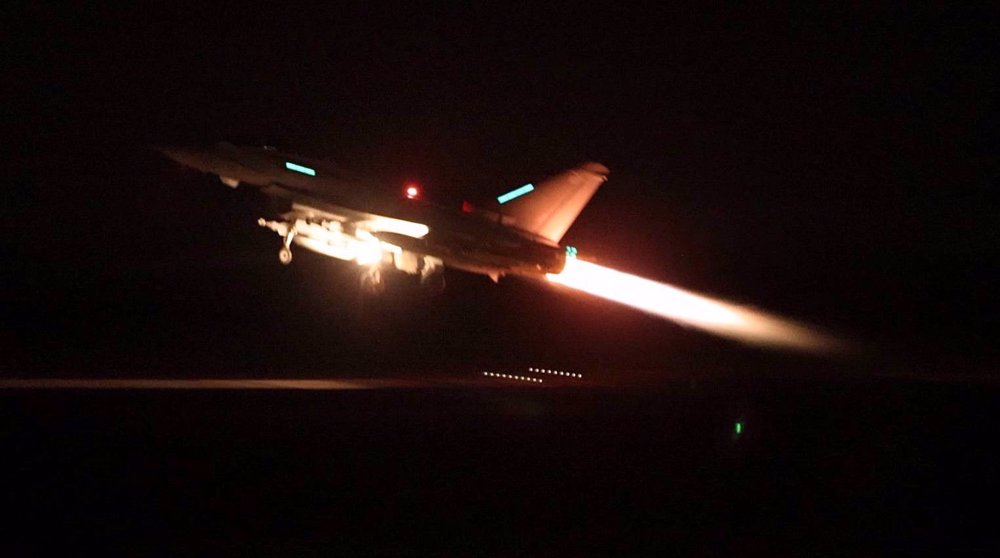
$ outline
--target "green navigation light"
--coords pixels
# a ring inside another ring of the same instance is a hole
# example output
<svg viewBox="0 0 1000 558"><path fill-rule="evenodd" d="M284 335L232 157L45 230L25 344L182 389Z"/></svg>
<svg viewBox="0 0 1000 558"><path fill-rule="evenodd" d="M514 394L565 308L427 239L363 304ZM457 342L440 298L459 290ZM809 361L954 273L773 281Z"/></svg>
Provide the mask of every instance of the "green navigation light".
<svg viewBox="0 0 1000 558"><path fill-rule="evenodd" d="M316 176L316 172L314 169L300 165L290 162L285 162L285 167L290 170L311 176Z"/></svg>
<svg viewBox="0 0 1000 558"><path fill-rule="evenodd" d="M734 434L737 436L741 435L743 431L743 422L741 421L737 421L734 426Z"/></svg>
<svg viewBox="0 0 1000 558"><path fill-rule="evenodd" d="M534 190L534 184L528 183L509 192L498 197L497 200L501 205L507 202L531 192Z"/></svg>

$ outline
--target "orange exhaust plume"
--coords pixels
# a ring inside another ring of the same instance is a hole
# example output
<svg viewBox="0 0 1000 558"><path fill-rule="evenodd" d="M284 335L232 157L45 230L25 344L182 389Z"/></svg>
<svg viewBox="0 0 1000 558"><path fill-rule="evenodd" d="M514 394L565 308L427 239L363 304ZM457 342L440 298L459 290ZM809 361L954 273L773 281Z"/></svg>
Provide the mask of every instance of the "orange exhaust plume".
<svg viewBox="0 0 1000 558"><path fill-rule="evenodd" d="M552 282L635 308L654 315L745 343L813 352L834 352L843 348L842 343L806 326L747 307L717 300L662 283L618 271L574 258L567 258L564 270L558 274L546 274L547 278Z"/></svg>

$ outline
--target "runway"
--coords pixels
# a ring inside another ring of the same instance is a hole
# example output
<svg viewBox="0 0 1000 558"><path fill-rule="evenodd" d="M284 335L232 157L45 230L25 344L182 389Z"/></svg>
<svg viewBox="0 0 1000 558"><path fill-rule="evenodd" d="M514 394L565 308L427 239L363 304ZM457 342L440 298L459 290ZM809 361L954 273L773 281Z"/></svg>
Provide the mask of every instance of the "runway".
<svg viewBox="0 0 1000 558"><path fill-rule="evenodd" d="M529 374L482 372L465 375L400 376L380 378L318 378L314 379L292 378L30 378L0 379L0 390L186 390L190 391L209 390L260 390L335 391L400 389L479 388L512 387L516 388L565 387L596 387L597 383L565 378L551 377L537 372L529 379Z"/></svg>
<svg viewBox="0 0 1000 558"><path fill-rule="evenodd" d="M8 379L0 380L0 389L5 390L213 390L301 390L324 391L384 389L430 387L434 382L396 378L388 379L351 378L345 379L136 379L114 378L80 378L76 379L54 378L38 378L36 379Z"/></svg>

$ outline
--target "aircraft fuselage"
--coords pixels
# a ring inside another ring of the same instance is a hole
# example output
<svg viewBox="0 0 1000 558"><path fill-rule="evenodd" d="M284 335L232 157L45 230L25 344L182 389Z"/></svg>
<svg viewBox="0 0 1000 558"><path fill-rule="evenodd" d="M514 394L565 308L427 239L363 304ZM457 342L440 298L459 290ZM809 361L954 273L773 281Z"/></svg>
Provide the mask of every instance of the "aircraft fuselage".
<svg viewBox="0 0 1000 558"><path fill-rule="evenodd" d="M565 250L557 243L509 225L500 213L485 214L469 213L442 207L417 199L408 199L399 190L382 187L351 177L328 162L288 155L266 148L248 148L221 144L204 150L176 148L162 149L165 154L184 165L218 175L222 182L232 187L244 184L259 187L265 194L289 200L292 210L276 221L260 220L260 224L275 231L286 240L280 256L284 264L291 260L290 247L292 243L329 256L367 266L391 264L400 271L426 276L442 266L488 275L495 280L504 274L539 275L561 271L565 263Z"/></svg>

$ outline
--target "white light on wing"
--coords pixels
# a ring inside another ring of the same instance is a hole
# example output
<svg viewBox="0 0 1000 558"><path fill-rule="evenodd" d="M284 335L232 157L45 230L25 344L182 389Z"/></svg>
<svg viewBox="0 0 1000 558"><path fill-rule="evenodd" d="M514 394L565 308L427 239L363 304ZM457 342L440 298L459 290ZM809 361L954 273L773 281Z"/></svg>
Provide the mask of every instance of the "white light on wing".
<svg viewBox="0 0 1000 558"><path fill-rule="evenodd" d="M363 228L372 232L391 232L415 238L421 238L427 235L429 231L428 226L424 224L375 215L371 215L359 225Z"/></svg>

